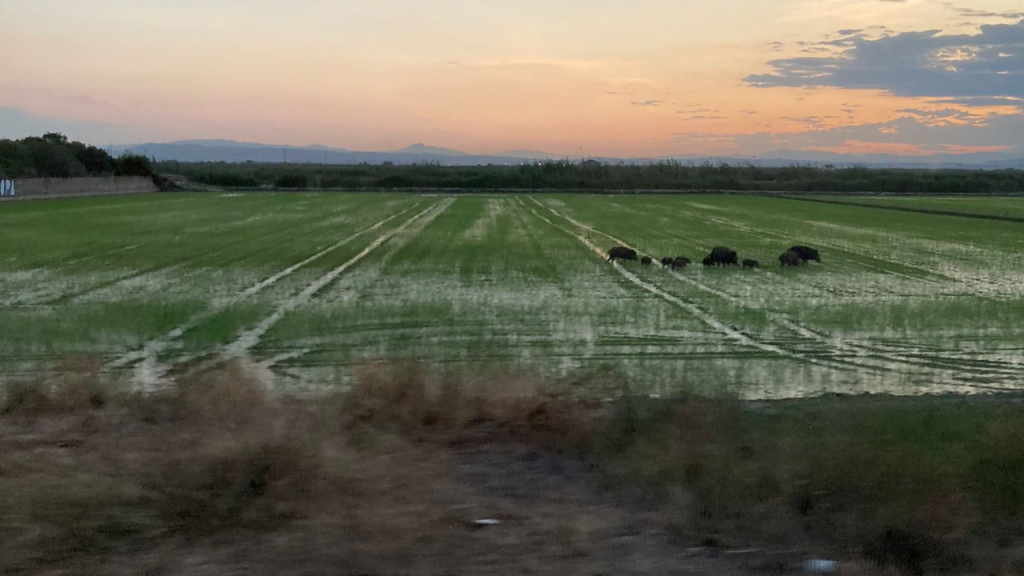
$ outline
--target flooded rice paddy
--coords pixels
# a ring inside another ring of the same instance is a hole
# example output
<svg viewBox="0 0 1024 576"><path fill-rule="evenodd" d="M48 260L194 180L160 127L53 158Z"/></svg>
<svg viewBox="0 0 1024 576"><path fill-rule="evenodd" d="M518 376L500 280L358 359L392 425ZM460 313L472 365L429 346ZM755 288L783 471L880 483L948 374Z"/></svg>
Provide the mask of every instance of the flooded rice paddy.
<svg viewBox="0 0 1024 576"><path fill-rule="evenodd" d="M248 356L263 366L276 388L299 391L344 386L359 363L410 358L482 375L515 368L557 378L583 395L606 396L628 384L634 391L665 396L681 389L724 390L750 398L796 397L830 392L969 393L1024 388L1024 224L752 196L429 195L310 193L180 194L0 204L0 382L32 375L73 354L100 356L109 370L141 386L158 386L166 371L179 363L217 356ZM653 257L686 256L697 262L714 246L726 245L763 264L760 270L687 268L683 270L605 261L604 252L621 244ZM793 243L818 247L823 263L780 270L776 257ZM1017 210L1004 199L971 198L957 204L977 212Z"/></svg>

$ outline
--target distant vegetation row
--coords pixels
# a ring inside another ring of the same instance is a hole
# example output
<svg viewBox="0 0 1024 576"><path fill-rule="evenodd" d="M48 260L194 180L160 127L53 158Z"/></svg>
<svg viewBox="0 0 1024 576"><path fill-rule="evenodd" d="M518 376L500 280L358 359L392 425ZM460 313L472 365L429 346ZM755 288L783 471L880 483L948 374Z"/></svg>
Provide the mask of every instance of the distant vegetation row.
<svg viewBox="0 0 1024 576"><path fill-rule="evenodd" d="M63 178L89 176L138 176L149 177L154 174L148 157L137 155L126 155L115 158L103 149L75 141L69 141L67 137L58 133L47 133L40 137L31 137L20 140L0 139L0 178Z"/></svg>
<svg viewBox="0 0 1024 576"><path fill-rule="evenodd" d="M919 170L872 168L861 166L836 168L807 166L767 167L749 165L687 164L672 160L648 165L555 161L508 166L445 166L436 164L347 166L312 164L199 162L152 162L143 155L125 155L115 158L101 148L74 141L59 133L47 133L40 137L0 141L0 178L62 178L86 176L151 176L155 173L181 175L198 184L230 188L331 189L449 188L454 189L674 190L730 190L800 192L869 192L911 194L979 194L1024 193L1024 170Z"/></svg>
<svg viewBox="0 0 1024 576"><path fill-rule="evenodd" d="M447 166L432 164L402 166L385 164L348 166L309 164L207 162L203 163L159 162L154 165L158 173L182 175L195 183L228 188L328 189L450 188L454 189L709 190L783 191L788 192L855 192L957 194L1024 193L1024 170L920 170L849 167L840 168L803 166L781 167L763 167L747 165L687 164L671 161L648 165L584 163L553 161L511 166Z"/></svg>

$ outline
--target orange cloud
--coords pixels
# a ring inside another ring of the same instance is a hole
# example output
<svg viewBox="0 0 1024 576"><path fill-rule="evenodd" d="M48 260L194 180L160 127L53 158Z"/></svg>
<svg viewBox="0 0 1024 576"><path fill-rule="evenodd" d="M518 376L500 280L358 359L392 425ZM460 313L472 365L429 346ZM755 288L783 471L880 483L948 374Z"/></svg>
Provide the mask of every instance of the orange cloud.
<svg viewBox="0 0 1024 576"><path fill-rule="evenodd" d="M947 153L954 154L988 153L1009 151L1012 147L1003 145L997 146L969 146L946 144L943 147Z"/></svg>

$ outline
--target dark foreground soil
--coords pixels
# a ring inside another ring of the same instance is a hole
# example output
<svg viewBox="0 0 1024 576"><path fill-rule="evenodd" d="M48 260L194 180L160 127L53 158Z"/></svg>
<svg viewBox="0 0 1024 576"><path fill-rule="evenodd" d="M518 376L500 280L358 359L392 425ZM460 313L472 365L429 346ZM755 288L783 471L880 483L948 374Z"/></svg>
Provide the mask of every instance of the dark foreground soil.
<svg viewBox="0 0 1024 576"><path fill-rule="evenodd" d="M832 574L1024 574L1024 408L1018 400L825 398L798 402L750 403L693 396L664 401L628 397L609 405L573 400L513 376L502 382L438 379L417 366L363 371L353 389L335 397L304 399L273 397L243 362L185 373L163 393L113 395L97 375L80 371L49 382L8 386L0 404L0 574L222 575L227 574L666 574L719 575L808 573L807 560L833 559Z"/></svg>
<svg viewBox="0 0 1024 576"><path fill-rule="evenodd" d="M732 549L718 542L694 542L674 524L674 516L640 494L612 490L603 485L603 475L580 459L514 443L489 441L468 446L442 446L379 435L357 448L342 447L328 459L333 467L301 482L287 480L304 493L298 500L270 493L254 498L242 518L226 513L215 519L188 518L188 514L218 514L201 506L182 514L183 501L198 498L192 491L217 490L217 479L178 483L164 470L152 479L124 478L119 474L144 475L129 463L171 459L169 447L143 438L149 426L69 416L40 419L0 419L5 467L0 477L8 498L27 498L32 508L19 518L16 504L0 512L0 574L210 574L675 574L682 575L772 573L794 572L811 550ZM269 508L258 510L258 498L278 498ZM192 469L197 476L209 475L209 461ZM208 458L208 447L194 445L197 460ZM847 562L842 574L866 573ZM237 469L234 474L251 475L251 469ZM230 499L239 496L222 494L211 498ZM166 491L149 483L162 482ZM103 446L118 447L114 454Z"/></svg>

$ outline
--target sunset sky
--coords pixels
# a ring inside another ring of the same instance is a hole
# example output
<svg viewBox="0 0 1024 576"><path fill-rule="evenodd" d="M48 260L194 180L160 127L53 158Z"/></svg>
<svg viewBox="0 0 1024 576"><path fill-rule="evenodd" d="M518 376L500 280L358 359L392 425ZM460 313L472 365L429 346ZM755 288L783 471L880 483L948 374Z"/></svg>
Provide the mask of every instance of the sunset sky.
<svg viewBox="0 0 1024 576"><path fill-rule="evenodd" d="M525 149L568 155L633 156L711 154L750 156L780 149L823 150L855 154L879 152L913 155L983 151L1024 153L1024 2L1017 0L224 0L0 0L0 137L20 137L54 129L98 145L203 138L218 138L291 145L320 144L355 150L389 150L420 142L482 154Z"/></svg>

